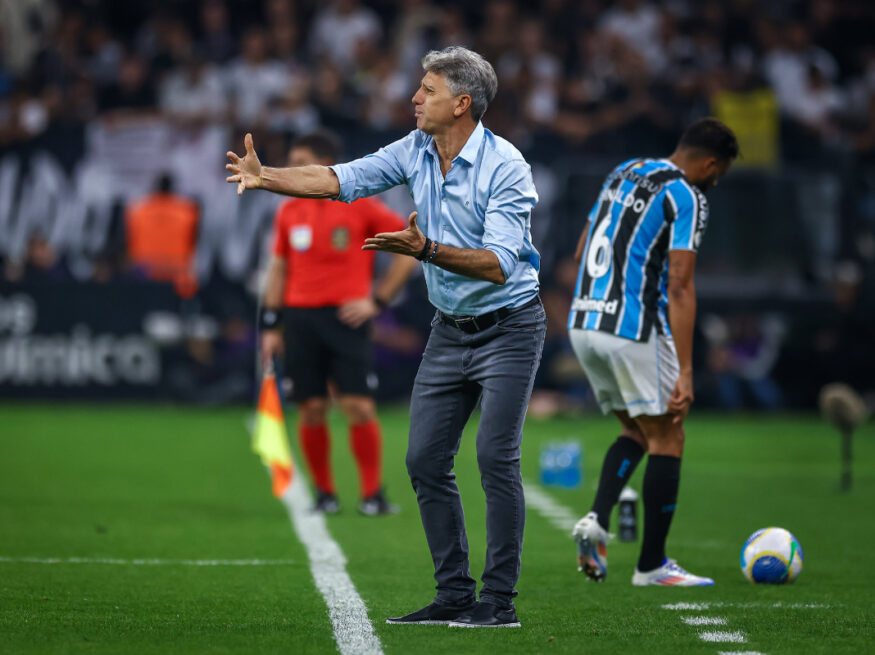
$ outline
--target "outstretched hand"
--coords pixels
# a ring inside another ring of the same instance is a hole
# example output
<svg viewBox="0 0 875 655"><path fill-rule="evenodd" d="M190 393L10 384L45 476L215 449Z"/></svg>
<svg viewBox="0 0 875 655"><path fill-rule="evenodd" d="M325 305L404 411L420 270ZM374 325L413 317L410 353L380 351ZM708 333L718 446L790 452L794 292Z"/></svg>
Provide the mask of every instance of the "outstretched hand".
<svg viewBox="0 0 875 655"><path fill-rule="evenodd" d="M237 194L241 196L245 189L259 189L263 184L263 171L262 166L254 149L251 133L247 133L244 138L244 143L246 154L241 158L230 150L226 154L231 162L224 167L233 174L226 178L227 183L237 183Z"/></svg>
<svg viewBox="0 0 875 655"><path fill-rule="evenodd" d="M408 221L408 227L404 230L395 232L379 233L373 237L364 239L366 244L362 246L362 250L378 250L417 257L425 246L426 238L419 229L416 220L417 212L415 211L410 214Z"/></svg>

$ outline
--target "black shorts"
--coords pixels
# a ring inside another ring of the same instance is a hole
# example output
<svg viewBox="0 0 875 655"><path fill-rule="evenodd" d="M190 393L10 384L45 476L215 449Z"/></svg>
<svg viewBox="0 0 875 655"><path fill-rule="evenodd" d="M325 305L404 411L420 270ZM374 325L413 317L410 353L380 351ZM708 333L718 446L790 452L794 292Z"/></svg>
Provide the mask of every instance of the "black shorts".
<svg viewBox="0 0 875 655"><path fill-rule="evenodd" d="M327 397L329 379L341 394L373 396L377 387L377 378L374 368L373 346L370 338L371 324L367 322L358 328L353 328L343 323L337 316L338 307L331 306L314 308L286 308L284 312L285 358L285 377L291 381L290 397L295 403L314 397Z"/></svg>

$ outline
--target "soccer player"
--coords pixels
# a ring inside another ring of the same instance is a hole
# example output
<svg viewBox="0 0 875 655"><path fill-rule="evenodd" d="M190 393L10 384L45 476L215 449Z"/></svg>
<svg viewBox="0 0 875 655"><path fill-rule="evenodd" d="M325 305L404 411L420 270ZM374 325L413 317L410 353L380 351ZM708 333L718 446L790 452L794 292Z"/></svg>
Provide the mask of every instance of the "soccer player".
<svg viewBox="0 0 875 655"><path fill-rule="evenodd" d="M316 199L290 199L278 207L275 222L275 237L261 317L263 357L266 363L284 352L286 357L285 375L292 381L291 396L298 407L299 441L317 490L315 510L334 515L340 510L330 462L330 437L327 425L329 380L337 390L339 405L349 424L349 441L358 468L361 494L360 513L373 516L394 513L398 509L387 501L382 488L382 439L373 396L376 386L369 321L393 298L417 264L414 259L397 255L371 295L374 253L361 250L360 245L365 238L384 231L403 229L407 222L376 199L364 199L348 204ZM339 157L340 145L334 136L324 131L297 138L289 152L289 166L332 165Z"/></svg>
<svg viewBox="0 0 875 655"><path fill-rule="evenodd" d="M696 254L706 227L709 212L703 192L716 184L739 153L734 132L715 118L704 118L686 129L673 153L666 159L634 159L623 163L608 175L583 231L575 255L580 263L577 285L568 323L570 339L603 413L614 412L621 425L620 435L605 456L598 488L591 511L576 524L572 533L578 544L580 570L592 579L603 580L607 573L606 548L611 510L645 452L649 455L643 481L644 529L642 548L632 581L634 585L694 586L714 584L712 579L693 575L665 556L665 543L676 505L685 432L683 422L693 400L692 345L696 303L693 278Z"/></svg>
<svg viewBox="0 0 875 655"><path fill-rule="evenodd" d="M480 120L498 88L494 68L480 55L460 46L427 53L422 62L425 73L412 100L417 128L407 136L357 161L326 168L317 166L276 169L260 166L248 134L244 158L229 152L228 182L237 184L238 190L261 188L296 196L336 198L348 202L399 185L407 185L416 207L405 230L382 233L365 240L364 248L404 254L422 261L430 301L438 308L412 393L407 464L435 570L437 594L432 604L387 622L407 624L446 624L462 628L520 627L513 602L521 564L525 510L520 468L522 427L544 341L546 317L538 295L539 254L531 243L531 211L537 200L530 167L516 148L484 127ZM486 556L479 601L470 571L463 512L453 467L464 427L479 401L481 413L476 445L482 485L486 498Z"/></svg>

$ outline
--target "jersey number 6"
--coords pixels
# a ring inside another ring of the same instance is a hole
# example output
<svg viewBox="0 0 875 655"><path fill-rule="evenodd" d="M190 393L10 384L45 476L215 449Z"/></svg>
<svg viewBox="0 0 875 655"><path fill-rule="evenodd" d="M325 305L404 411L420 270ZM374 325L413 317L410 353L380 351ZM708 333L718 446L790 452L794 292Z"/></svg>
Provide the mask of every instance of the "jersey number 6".
<svg viewBox="0 0 875 655"><path fill-rule="evenodd" d="M611 266L612 244L611 239L606 236L607 230L611 222L610 220L603 220L597 227L591 238L588 249L588 253L586 263L588 276L594 279L602 277L609 271Z"/></svg>

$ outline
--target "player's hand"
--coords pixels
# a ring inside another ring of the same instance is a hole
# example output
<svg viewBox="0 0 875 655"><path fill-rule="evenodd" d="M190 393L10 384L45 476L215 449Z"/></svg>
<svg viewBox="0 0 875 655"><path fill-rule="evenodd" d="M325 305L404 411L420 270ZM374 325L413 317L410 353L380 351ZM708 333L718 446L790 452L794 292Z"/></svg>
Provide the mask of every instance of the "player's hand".
<svg viewBox="0 0 875 655"><path fill-rule="evenodd" d="M273 358L280 356L284 353L284 348L283 337L279 329L271 329L262 331L261 342L261 350L263 366L268 367L272 366Z"/></svg>
<svg viewBox="0 0 875 655"><path fill-rule="evenodd" d="M675 415L672 423L680 423L686 416L694 399L692 371L682 371L679 376L668 404L668 412Z"/></svg>
<svg viewBox="0 0 875 655"><path fill-rule="evenodd" d="M404 230L396 232L380 233L371 238L364 239L366 244L362 246L362 250L379 250L417 257L422 250L426 242L426 238L419 229L416 222L417 211L410 213L408 227Z"/></svg>
<svg viewBox="0 0 875 655"><path fill-rule="evenodd" d="M237 183L237 194L241 196L245 189L257 189L263 187L263 168L254 149L251 133L247 133L244 138L244 143L246 154L241 158L230 150L226 154L232 163L226 164L226 169L233 174L226 178L226 183Z"/></svg>
<svg viewBox="0 0 875 655"><path fill-rule="evenodd" d="M375 316L380 313L380 308L371 297L349 301L340 306L337 313L339 319L347 325L353 328L357 328Z"/></svg>

